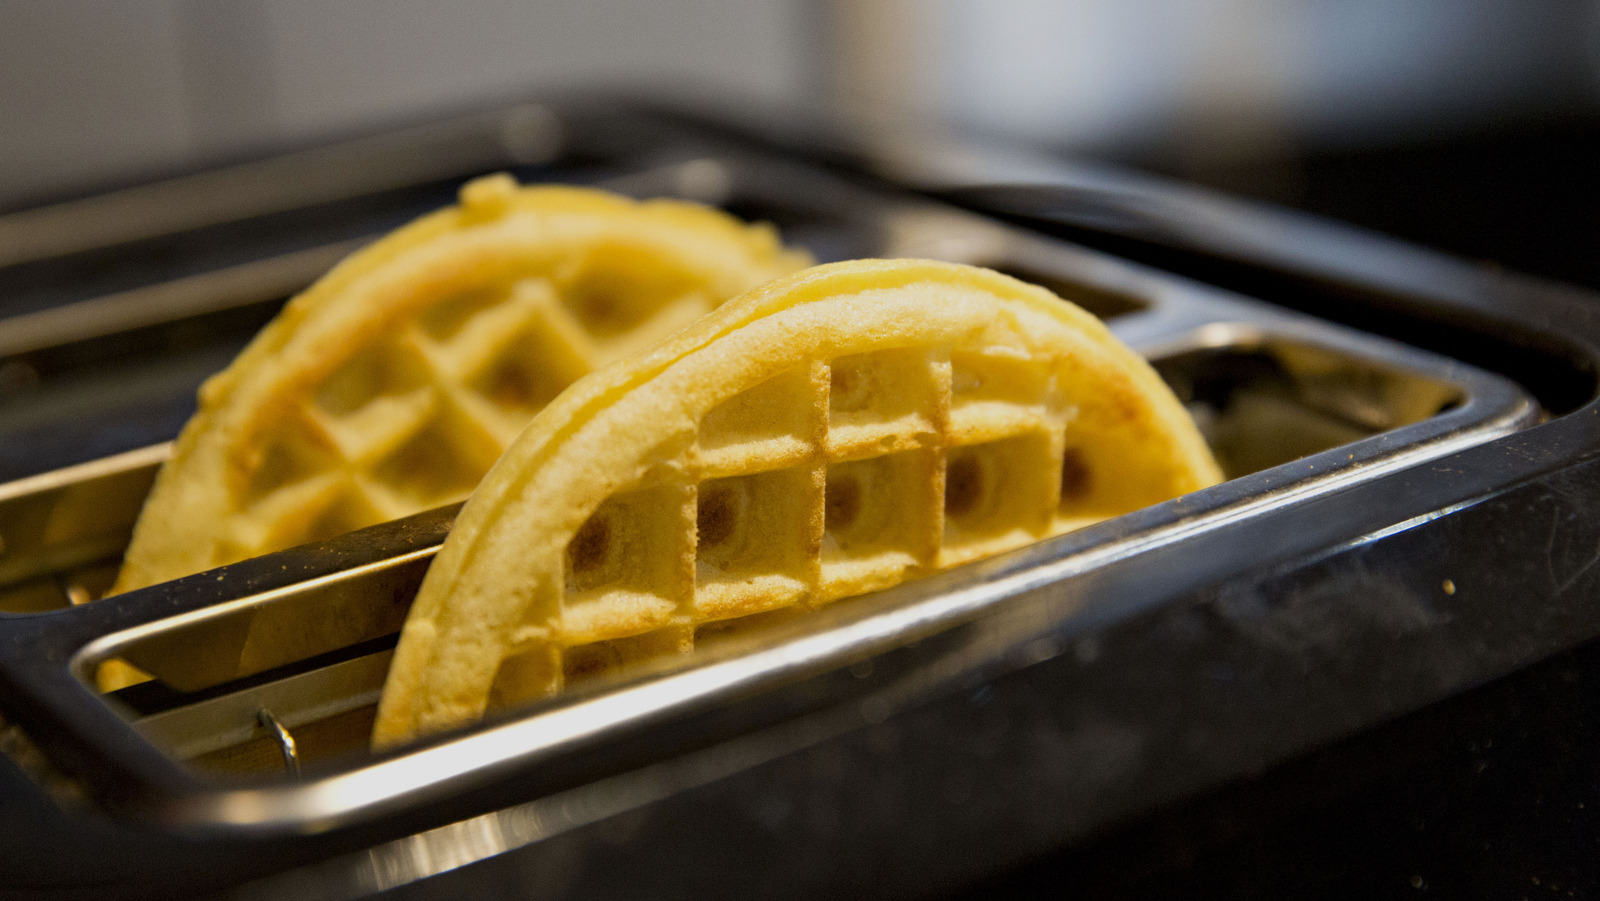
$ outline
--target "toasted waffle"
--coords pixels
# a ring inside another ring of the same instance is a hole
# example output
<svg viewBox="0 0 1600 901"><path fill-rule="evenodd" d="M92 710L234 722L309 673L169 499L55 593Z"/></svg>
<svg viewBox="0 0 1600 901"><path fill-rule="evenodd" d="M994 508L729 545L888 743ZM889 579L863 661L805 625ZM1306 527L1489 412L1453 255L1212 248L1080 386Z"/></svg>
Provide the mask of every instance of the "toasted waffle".
<svg viewBox="0 0 1600 901"><path fill-rule="evenodd" d="M710 634L806 609L1019 546L1213 484L1220 473L1188 415L1155 373L1092 316L1045 291L988 270L927 261L862 261L817 267L759 287L649 350L616 363L574 384L533 420L478 486L430 569L406 622L379 706L373 742L379 747L476 720L488 709L553 694L566 685L639 661L688 651Z"/></svg>
<svg viewBox="0 0 1600 901"><path fill-rule="evenodd" d="M143 511L113 591L124 591L400 517L464 498L536 411L587 371L658 340L738 293L806 263L804 253L783 249L771 227L746 225L716 210L677 201L636 202L599 191L566 187L518 187L511 177L498 174L466 184L458 205L424 217L355 254L290 303L230 366L202 387L199 411L186 426ZM275 649L245 649L241 668L296 639L294 626L257 624L251 640L268 641Z"/></svg>

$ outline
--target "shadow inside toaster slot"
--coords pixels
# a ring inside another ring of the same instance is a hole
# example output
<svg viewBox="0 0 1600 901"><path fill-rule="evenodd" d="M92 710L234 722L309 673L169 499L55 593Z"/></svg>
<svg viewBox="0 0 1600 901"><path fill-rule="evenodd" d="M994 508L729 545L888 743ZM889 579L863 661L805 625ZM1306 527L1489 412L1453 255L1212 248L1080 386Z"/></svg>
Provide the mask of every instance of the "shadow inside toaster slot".
<svg viewBox="0 0 1600 901"><path fill-rule="evenodd" d="M776 202L755 196L741 194L722 204L723 210L746 222L771 224L788 246L805 248L818 264L865 258L881 255L886 242L877 224L864 217L850 217L836 211Z"/></svg>
<svg viewBox="0 0 1600 901"><path fill-rule="evenodd" d="M1025 282L1043 287L1060 297L1081 307L1098 318L1106 320L1142 312L1151 308L1152 304L1148 299L1129 292L1118 290L1083 279L1066 277L1035 268L1016 265L998 264L990 267Z"/></svg>
<svg viewBox="0 0 1600 901"><path fill-rule="evenodd" d="M183 693L154 680L122 689L113 695L134 714L133 726L156 746L201 771L216 775L297 774L301 771L344 762L365 752L371 732L377 700L397 636L392 633L201 691Z"/></svg>
<svg viewBox="0 0 1600 901"><path fill-rule="evenodd" d="M374 563L371 555L347 573L273 593L258 603L112 645L111 653L158 678L111 694L135 728L166 752L212 775L289 773L338 767L365 755L372 718L398 628L426 569L427 559L412 555ZM1363 356L1272 337L1248 343L1190 350L1154 361L1155 366L1194 415L1229 479L1425 420L1466 400L1461 386Z"/></svg>
<svg viewBox="0 0 1600 901"><path fill-rule="evenodd" d="M1246 344L1198 349L1153 360L1153 365L1191 413L1228 480L1237 478L1425 420L1459 406L1466 398L1461 386L1371 359L1296 341L1269 338Z"/></svg>

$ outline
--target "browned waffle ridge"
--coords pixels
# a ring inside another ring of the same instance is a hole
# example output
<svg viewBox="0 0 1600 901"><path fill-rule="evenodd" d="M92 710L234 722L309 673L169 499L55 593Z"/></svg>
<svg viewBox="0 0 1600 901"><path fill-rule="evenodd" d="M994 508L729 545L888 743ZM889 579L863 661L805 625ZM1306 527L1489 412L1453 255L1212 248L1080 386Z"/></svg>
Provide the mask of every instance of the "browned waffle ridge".
<svg viewBox="0 0 1600 901"><path fill-rule="evenodd" d="M383 746L478 719L488 708L551 694L565 685L634 661L687 651L709 633L820 605L1018 546L1213 484L1221 477L1193 422L1156 374L1091 315L1048 292L988 270L939 262L867 260L816 267L756 288L664 342L576 382L531 422L476 489L428 574L407 620L379 707L374 743Z"/></svg>

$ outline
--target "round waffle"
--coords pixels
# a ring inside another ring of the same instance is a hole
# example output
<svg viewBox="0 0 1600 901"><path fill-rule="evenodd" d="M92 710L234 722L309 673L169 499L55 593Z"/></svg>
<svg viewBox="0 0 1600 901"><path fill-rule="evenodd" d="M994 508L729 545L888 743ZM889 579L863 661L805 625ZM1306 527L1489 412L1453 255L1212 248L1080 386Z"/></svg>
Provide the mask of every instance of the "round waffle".
<svg viewBox="0 0 1600 901"><path fill-rule="evenodd" d="M935 261L856 261L813 268L757 288L651 349L583 378L537 416L480 483L432 565L408 616L379 706L373 742L380 747L478 719L488 709L554 693L570 683L640 660L690 650L699 638L761 613L806 609L1021 545L1213 484L1220 472L1186 412L1150 367L1089 314L1045 291L991 271Z"/></svg>
<svg viewBox="0 0 1600 901"><path fill-rule="evenodd" d="M420 219L350 257L286 306L227 369L203 385L198 411L184 429L142 512L113 592L125 591L407 515L464 498L532 415L570 383L596 367L658 340L736 294L807 263L804 253L783 249L771 227L745 224L710 208L669 200L638 202L594 190L566 187L519 187L510 176L497 174L464 185L458 205Z"/></svg>

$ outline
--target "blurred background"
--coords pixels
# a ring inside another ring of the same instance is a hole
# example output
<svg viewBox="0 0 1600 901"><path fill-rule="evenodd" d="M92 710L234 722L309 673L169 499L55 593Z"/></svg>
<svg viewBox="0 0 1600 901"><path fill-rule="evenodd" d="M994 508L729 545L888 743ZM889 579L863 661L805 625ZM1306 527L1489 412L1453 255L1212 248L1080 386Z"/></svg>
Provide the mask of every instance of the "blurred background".
<svg viewBox="0 0 1600 901"><path fill-rule="evenodd" d="M681 0L646 4L624 0L470 0L0 0L0 210L20 208L105 187L551 90L613 88L692 100L710 107L820 108L849 120L992 138L1116 162L1330 215L1475 258L1575 281L1600 285L1600 173L1600 0L1074 0Z"/></svg>

